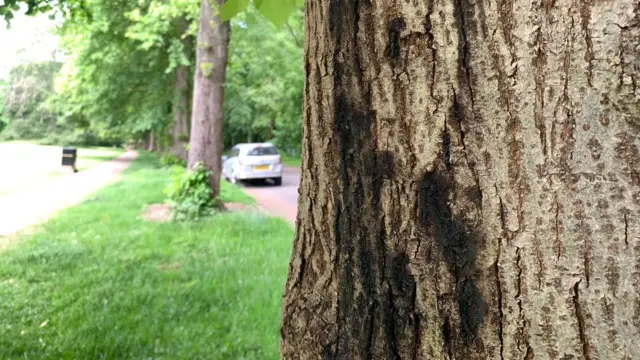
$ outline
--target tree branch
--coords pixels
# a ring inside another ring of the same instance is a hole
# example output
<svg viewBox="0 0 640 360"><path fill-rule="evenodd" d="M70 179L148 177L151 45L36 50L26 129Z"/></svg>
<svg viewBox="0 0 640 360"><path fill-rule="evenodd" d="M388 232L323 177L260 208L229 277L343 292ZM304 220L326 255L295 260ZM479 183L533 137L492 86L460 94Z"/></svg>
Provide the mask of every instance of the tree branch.
<svg viewBox="0 0 640 360"><path fill-rule="evenodd" d="M300 47L302 47L302 44L300 40L296 34L294 30L289 23L290 22L286 22L286 25L295 41L297 46Z"/></svg>

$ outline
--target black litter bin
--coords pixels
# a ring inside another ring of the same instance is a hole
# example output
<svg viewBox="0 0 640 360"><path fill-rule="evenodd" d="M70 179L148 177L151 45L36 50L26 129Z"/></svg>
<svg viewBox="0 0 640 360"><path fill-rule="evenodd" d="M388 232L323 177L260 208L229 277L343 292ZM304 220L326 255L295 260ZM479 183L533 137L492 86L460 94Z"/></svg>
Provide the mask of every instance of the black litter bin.
<svg viewBox="0 0 640 360"><path fill-rule="evenodd" d="M77 156L77 149L74 147L65 147L64 149L63 147L62 160L62 166L69 166L72 168L74 172L77 172L76 166Z"/></svg>

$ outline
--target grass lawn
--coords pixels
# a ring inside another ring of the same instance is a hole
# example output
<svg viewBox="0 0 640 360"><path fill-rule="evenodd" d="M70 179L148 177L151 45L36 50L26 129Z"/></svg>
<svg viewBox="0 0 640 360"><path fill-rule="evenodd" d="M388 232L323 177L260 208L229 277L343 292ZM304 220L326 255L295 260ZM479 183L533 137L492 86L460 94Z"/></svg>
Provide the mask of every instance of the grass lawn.
<svg viewBox="0 0 640 360"><path fill-rule="evenodd" d="M0 142L0 191L0 196L27 189L31 186L35 186L61 177L70 175L69 171L64 171L60 165L62 153L62 148L57 146L46 146L23 142ZM77 167L79 171L84 171L101 163L112 159L124 153L124 149L112 148L94 147L90 148L78 148Z"/></svg>
<svg viewBox="0 0 640 360"><path fill-rule="evenodd" d="M301 159L298 157L291 157L287 155L282 155L282 160L283 164L288 166L297 167L299 168L301 165Z"/></svg>
<svg viewBox="0 0 640 360"><path fill-rule="evenodd" d="M119 148L97 147L90 148L79 148L78 151L77 167L78 171L86 170L94 166L107 161L111 160L120 155L124 154L125 150ZM58 152L61 152L60 148L57 148Z"/></svg>
<svg viewBox="0 0 640 360"><path fill-rule="evenodd" d="M168 180L170 171L159 167L155 157L143 153L126 173L122 181L104 189L81 205L66 210L46 224L36 233L18 241L0 255L0 359L278 359L281 301L294 231L283 220L258 214L224 213L198 223L148 223L140 218L145 204L163 202L162 189ZM241 190L223 182L223 198L251 202Z"/></svg>

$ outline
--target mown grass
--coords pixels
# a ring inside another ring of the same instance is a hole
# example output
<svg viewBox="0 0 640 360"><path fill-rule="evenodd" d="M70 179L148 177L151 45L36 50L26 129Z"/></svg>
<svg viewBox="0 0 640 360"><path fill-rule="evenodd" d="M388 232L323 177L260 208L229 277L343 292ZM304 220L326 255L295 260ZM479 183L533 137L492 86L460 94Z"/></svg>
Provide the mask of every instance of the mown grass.
<svg viewBox="0 0 640 360"><path fill-rule="evenodd" d="M90 148L82 148L78 149L78 157L76 166L79 172L90 168L99 164L113 159L123 154L124 154L125 150L120 148L96 147Z"/></svg>
<svg viewBox="0 0 640 360"><path fill-rule="evenodd" d="M293 234L292 229L282 220L258 214L220 214L198 223L149 223L140 218L145 204L163 202L162 189L168 180L169 170L158 167L155 157L144 154L128 171L122 181L103 190L81 205L66 210L34 234L20 240L0 254L0 359L278 359L281 300ZM224 183L223 197L241 199L240 190Z"/></svg>
<svg viewBox="0 0 640 360"><path fill-rule="evenodd" d="M291 157L287 155L282 155L282 161L284 165L294 167L298 167L298 169L301 165L301 161L300 157Z"/></svg>
<svg viewBox="0 0 640 360"><path fill-rule="evenodd" d="M238 186L232 185L225 181L221 181L221 192L220 197L223 202L227 202L238 203L244 204L253 205L257 203L254 198L249 196Z"/></svg>

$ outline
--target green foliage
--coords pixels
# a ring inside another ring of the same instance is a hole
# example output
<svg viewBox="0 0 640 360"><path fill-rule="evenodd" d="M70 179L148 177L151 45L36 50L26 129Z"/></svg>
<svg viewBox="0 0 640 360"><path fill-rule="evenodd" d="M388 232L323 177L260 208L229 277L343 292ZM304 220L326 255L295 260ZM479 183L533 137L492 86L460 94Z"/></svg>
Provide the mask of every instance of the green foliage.
<svg viewBox="0 0 640 360"><path fill-rule="evenodd" d="M304 76L303 68L304 16L302 9L297 10L290 19L287 27L277 30L255 11L250 9L234 18L232 25L232 37L225 89L224 119L224 141L227 148L238 142L255 141L272 141L286 152L296 156L299 152L302 136L302 119Z"/></svg>
<svg viewBox="0 0 640 360"><path fill-rule="evenodd" d="M41 145L73 146L101 146L110 147L114 146L121 147L124 142L120 137L106 135L100 136L98 135L90 129L75 129L68 127L62 129L62 131L48 135L38 141Z"/></svg>
<svg viewBox="0 0 640 360"><path fill-rule="evenodd" d="M8 24L14 18L14 14L23 10L26 15L35 15L41 13L48 13L51 18L55 18L57 15L68 18L76 18L81 17L90 18L91 14L87 7L87 0L2 0L0 3L0 14Z"/></svg>
<svg viewBox="0 0 640 360"><path fill-rule="evenodd" d="M172 127L175 98L174 86L176 79L173 71L180 66L189 66L191 73L195 71L195 35L197 28L200 0L145 0L134 2L93 0L84 6L91 16L67 17L60 31L63 47L69 55L58 80L57 92L47 100L49 107L55 109L58 126L91 132L100 138L115 138L138 143L152 133L162 140ZM272 141L287 154L295 156L299 155L302 136L302 118L304 75L302 63L304 36L304 11L298 7L288 19L286 26L277 28L261 15L267 7L276 6L281 0L270 1L253 1L254 5L242 11L234 19L225 87L224 112L224 142L226 147L245 141ZM213 70L205 63L201 71L208 75ZM165 141L158 141L161 148L166 148ZM233 1L225 3L233 6Z"/></svg>
<svg viewBox="0 0 640 360"><path fill-rule="evenodd" d="M123 15L131 22L126 31L126 36L130 39L137 41L139 48L146 51L156 48L165 48L168 54L169 64L165 72L169 73L181 65L188 66L193 63L193 49L185 47L185 40L196 36L200 5L198 0L150 0L145 7L137 7Z"/></svg>
<svg viewBox="0 0 640 360"><path fill-rule="evenodd" d="M61 30L63 46L71 55L64 68L60 83L59 106L65 122L77 127L89 128L99 134L136 141L146 138L152 131L161 140L171 123L174 78L171 68L186 62L186 53L176 45L184 34L174 16L185 16L184 11L170 8L171 4L178 5L186 2L175 0L163 6L161 1L117 2L106 0L96 0L88 4L92 14L91 22L85 19L67 20Z"/></svg>
<svg viewBox="0 0 640 360"><path fill-rule="evenodd" d="M4 87L4 91L0 90L2 94L2 110L6 125L6 129L0 135L0 139L9 140L37 140L42 144L51 145L102 146L121 145L120 138L105 134L101 135L94 131L85 127L79 127L65 121L61 111L63 104L55 93L54 82L63 64L55 62L42 62L40 63L28 63L20 65L12 69L7 83Z"/></svg>
<svg viewBox="0 0 640 360"><path fill-rule="evenodd" d="M171 179L165 190L169 202L172 206L173 215L175 220L181 221L186 220L198 220L212 214L217 204L217 200L212 197L213 192L209 185L212 174L201 164L197 164L193 169L187 170L181 167L175 167Z"/></svg>
<svg viewBox="0 0 640 360"><path fill-rule="evenodd" d="M10 72L8 81L0 91L2 100L2 122L6 124L6 128L2 134L3 139L39 139L47 135L60 133L64 129L58 122L55 106L49 101L54 91L54 79L63 64L49 61L38 63L27 63L14 67Z"/></svg>
<svg viewBox="0 0 640 360"><path fill-rule="evenodd" d="M213 63L209 62L204 62L200 64L200 67L202 72L205 77L209 77L213 74L214 68Z"/></svg>
<svg viewBox="0 0 640 360"><path fill-rule="evenodd" d="M12 119L25 118L40 110L49 110L47 109L38 109L47 106L46 102L51 94L54 92L54 80L62 65L61 63L48 61L37 63L28 63L16 66L10 72L8 82L4 91L3 98L4 99L3 112L5 116Z"/></svg>
<svg viewBox="0 0 640 360"><path fill-rule="evenodd" d="M8 124L8 118L5 117L4 112L4 108L5 96L7 89L7 84L5 80L1 79L0 80L0 134Z"/></svg>
<svg viewBox="0 0 640 360"><path fill-rule="evenodd" d="M173 154L167 153L169 154L163 154L160 158L160 162L162 166L167 167L179 166L180 167L186 168L187 162L179 157Z"/></svg>
<svg viewBox="0 0 640 360"><path fill-rule="evenodd" d="M14 13L20 10L20 5L27 5L26 14L45 13L55 11L67 17L75 18L80 15L91 20L92 16L92 9L88 4L86 0L60 0L56 1L48 0L4 0L0 8L0 16L2 16L8 21L14 17ZM277 27L282 26L296 9L304 4L304 0L253 0L253 5L264 17L270 21ZM249 0L227 0L220 10L220 14L223 21L227 21L246 10L249 4ZM197 7L194 3L198 4L199 2L187 0L172 0L163 3L170 9L192 9ZM162 2L158 2L155 4L162 4ZM144 0L141 4L145 4Z"/></svg>
<svg viewBox="0 0 640 360"><path fill-rule="evenodd" d="M301 6L304 4L304 0L253 0L253 4L260 13L277 27L281 27L294 12L296 8ZM241 13L247 9L249 4L249 0L227 0L221 8L221 17L223 21L226 21Z"/></svg>

